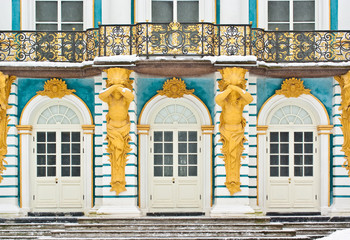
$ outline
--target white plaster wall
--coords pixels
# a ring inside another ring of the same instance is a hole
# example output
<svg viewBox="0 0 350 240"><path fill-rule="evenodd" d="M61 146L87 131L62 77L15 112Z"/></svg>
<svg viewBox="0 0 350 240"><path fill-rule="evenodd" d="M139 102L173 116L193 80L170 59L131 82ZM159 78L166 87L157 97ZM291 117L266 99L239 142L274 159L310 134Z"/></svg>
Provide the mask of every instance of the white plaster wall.
<svg viewBox="0 0 350 240"><path fill-rule="evenodd" d="M348 0L338 0L338 29L341 30L349 30L350 28L350 16L349 12L350 6L350 1Z"/></svg>
<svg viewBox="0 0 350 240"><path fill-rule="evenodd" d="M12 0L1 0L0 15L0 29L3 30L12 30Z"/></svg>
<svg viewBox="0 0 350 240"><path fill-rule="evenodd" d="M102 24L130 24L131 22L131 1L129 0L102 0Z"/></svg>
<svg viewBox="0 0 350 240"><path fill-rule="evenodd" d="M221 10L220 16L221 20L220 24L248 24L249 22L249 1L245 0L221 0L220 3L220 12Z"/></svg>

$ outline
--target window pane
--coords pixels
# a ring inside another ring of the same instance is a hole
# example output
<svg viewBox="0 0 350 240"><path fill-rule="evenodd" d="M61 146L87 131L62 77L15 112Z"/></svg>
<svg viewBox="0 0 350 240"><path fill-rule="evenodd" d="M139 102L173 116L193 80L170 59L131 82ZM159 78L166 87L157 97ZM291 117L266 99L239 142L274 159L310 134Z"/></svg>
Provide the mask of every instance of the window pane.
<svg viewBox="0 0 350 240"><path fill-rule="evenodd" d="M72 142L80 142L80 132L72 132Z"/></svg>
<svg viewBox="0 0 350 240"><path fill-rule="evenodd" d="M56 155L48 155L47 158L47 165L56 165Z"/></svg>
<svg viewBox="0 0 350 240"><path fill-rule="evenodd" d="M37 177L45 177L46 175L46 167L37 167Z"/></svg>
<svg viewBox="0 0 350 240"><path fill-rule="evenodd" d="M288 31L289 29L289 24L275 24L269 23L268 25L268 29L274 31L278 29L278 31Z"/></svg>
<svg viewBox="0 0 350 240"><path fill-rule="evenodd" d="M197 164L197 155L189 155L189 164Z"/></svg>
<svg viewBox="0 0 350 240"><path fill-rule="evenodd" d="M187 144L185 143L179 143L178 145L178 149L179 153L187 153Z"/></svg>
<svg viewBox="0 0 350 240"><path fill-rule="evenodd" d="M72 158L72 165L80 165L80 155L73 155Z"/></svg>
<svg viewBox="0 0 350 240"><path fill-rule="evenodd" d="M173 176L173 167L171 166L165 166L164 169L164 176Z"/></svg>
<svg viewBox="0 0 350 240"><path fill-rule="evenodd" d="M304 159L305 157L304 162L305 160L304 164L307 165L312 165L313 163L313 155L306 155L305 154Z"/></svg>
<svg viewBox="0 0 350 240"><path fill-rule="evenodd" d="M305 172L305 176L313 176L313 167L304 167Z"/></svg>
<svg viewBox="0 0 350 240"><path fill-rule="evenodd" d="M56 176L56 167L47 167L47 176Z"/></svg>
<svg viewBox="0 0 350 240"><path fill-rule="evenodd" d="M46 148L45 144L37 144L37 153L46 153Z"/></svg>
<svg viewBox="0 0 350 240"><path fill-rule="evenodd" d="M57 22L57 2L49 1L37 1L36 4L36 21L41 22Z"/></svg>
<svg viewBox="0 0 350 240"><path fill-rule="evenodd" d="M44 155L38 155L37 158L37 165L46 165L46 158L45 160L46 156Z"/></svg>
<svg viewBox="0 0 350 240"><path fill-rule="evenodd" d="M311 31L315 30L315 24L313 23L301 23L299 24L295 24L293 25L293 29L296 31ZM305 121L304 119L304 123L307 123L306 119ZM311 122L311 119L310 120Z"/></svg>
<svg viewBox="0 0 350 240"><path fill-rule="evenodd" d="M168 142L172 142L173 140L173 132L164 132L164 141Z"/></svg>
<svg viewBox="0 0 350 240"><path fill-rule="evenodd" d="M50 142L56 142L56 133L54 132L48 132L47 135L47 141Z"/></svg>
<svg viewBox="0 0 350 240"><path fill-rule="evenodd" d="M39 31L57 31L58 29L58 25L56 24L36 24L36 30Z"/></svg>
<svg viewBox="0 0 350 240"><path fill-rule="evenodd" d="M268 21L271 22L289 22L289 1L269 1L268 4Z"/></svg>
<svg viewBox="0 0 350 240"><path fill-rule="evenodd" d="M189 143L189 153L197 153L197 144L195 143Z"/></svg>
<svg viewBox="0 0 350 240"><path fill-rule="evenodd" d="M281 167L280 170L280 176L284 176L285 177L289 176L289 167Z"/></svg>
<svg viewBox="0 0 350 240"><path fill-rule="evenodd" d="M179 155L178 158L178 164L181 165L186 165L187 163L187 155Z"/></svg>
<svg viewBox="0 0 350 240"><path fill-rule="evenodd" d="M163 151L163 144L161 143L155 143L154 146L154 152L157 153L162 153Z"/></svg>
<svg viewBox="0 0 350 240"><path fill-rule="evenodd" d="M180 131L178 134L178 140L181 141L187 141L187 132L183 131Z"/></svg>
<svg viewBox="0 0 350 240"><path fill-rule="evenodd" d="M301 132L295 132L294 135L294 141L297 142L302 142L303 140L303 133Z"/></svg>
<svg viewBox="0 0 350 240"><path fill-rule="evenodd" d="M303 156L301 155L295 155L294 158L294 165L303 165Z"/></svg>
<svg viewBox="0 0 350 240"><path fill-rule="evenodd" d="M197 166L189 166L189 176L197 176Z"/></svg>
<svg viewBox="0 0 350 240"><path fill-rule="evenodd" d="M70 132L62 132L61 135L61 141L64 142L70 142Z"/></svg>
<svg viewBox="0 0 350 240"><path fill-rule="evenodd" d="M280 147L280 153L289 153L289 144L281 144Z"/></svg>
<svg viewBox="0 0 350 240"><path fill-rule="evenodd" d="M171 1L152 1L152 22L158 23L162 23L162 22L166 23L174 21L173 20L173 2Z"/></svg>
<svg viewBox="0 0 350 240"><path fill-rule="evenodd" d="M83 29L83 24L62 24L61 30L64 31L72 31L74 27L74 31L82 31Z"/></svg>
<svg viewBox="0 0 350 240"><path fill-rule="evenodd" d="M279 141L284 142L289 142L289 133L287 132L281 132L280 134L281 140Z"/></svg>
<svg viewBox="0 0 350 240"><path fill-rule="evenodd" d="M289 165L289 156L287 155L281 155L280 158L280 165Z"/></svg>
<svg viewBox="0 0 350 240"><path fill-rule="evenodd" d="M298 22L313 21L315 20L315 2L313 1L294 1L293 6L293 14L294 22Z"/></svg>
<svg viewBox="0 0 350 240"><path fill-rule="evenodd" d="M311 132L305 132L304 135L304 142L313 142L313 133Z"/></svg>
<svg viewBox="0 0 350 240"><path fill-rule="evenodd" d="M270 152L273 153L278 153L278 151L279 145L277 144L270 144Z"/></svg>
<svg viewBox="0 0 350 240"><path fill-rule="evenodd" d="M163 167L154 167L154 176L163 176Z"/></svg>
<svg viewBox="0 0 350 240"><path fill-rule="evenodd" d="M313 144L312 143L310 144L304 144L304 153L312 153L313 151Z"/></svg>
<svg viewBox="0 0 350 240"><path fill-rule="evenodd" d="M164 158L164 165L173 165L173 156L171 155L165 155Z"/></svg>
<svg viewBox="0 0 350 240"><path fill-rule="evenodd" d="M80 167L72 167L72 176L79 177L80 175Z"/></svg>
<svg viewBox="0 0 350 240"><path fill-rule="evenodd" d="M173 153L173 144L171 143L165 143L164 146L164 153Z"/></svg>
<svg viewBox="0 0 350 240"><path fill-rule="evenodd" d="M62 160L61 158L62 164L63 165L70 165L70 156L68 155L62 155Z"/></svg>
<svg viewBox="0 0 350 240"><path fill-rule="evenodd" d="M56 144L47 144L47 152L50 153L56 153Z"/></svg>
<svg viewBox="0 0 350 240"><path fill-rule="evenodd" d="M302 153L303 152L302 148L303 144L295 144L294 147L294 152L297 153Z"/></svg>
<svg viewBox="0 0 350 240"><path fill-rule="evenodd" d="M163 132L154 132L154 140L155 142L159 142L163 141Z"/></svg>
<svg viewBox="0 0 350 240"><path fill-rule="evenodd" d="M197 132L193 131L192 131L188 133L189 137L189 141L197 141Z"/></svg>
<svg viewBox="0 0 350 240"><path fill-rule="evenodd" d="M62 5L62 22L83 22L83 2L81 1L68 1L70 2L63 1L61 7Z"/></svg>
<svg viewBox="0 0 350 240"><path fill-rule="evenodd" d="M154 165L162 165L163 163L162 155L155 155L154 158Z"/></svg>
<svg viewBox="0 0 350 240"><path fill-rule="evenodd" d="M303 167L294 167L294 176L303 176Z"/></svg>
<svg viewBox="0 0 350 240"><path fill-rule="evenodd" d="M62 167L61 169L62 173L61 173L63 177L71 176L70 175L70 167Z"/></svg>
<svg viewBox="0 0 350 240"><path fill-rule="evenodd" d="M277 132L271 132L270 135L270 141L273 142L279 142L279 133Z"/></svg>
<svg viewBox="0 0 350 240"><path fill-rule="evenodd" d="M179 166L178 169L179 173L177 174L180 176L187 176L187 166Z"/></svg>
<svg viewBox="0 0 350 240"><path fill-rule="evenodd" d="M177 21L180 22L199 22L199 2L197 1L188 1L184 2L182 1L178 1L177 10Z"/></svg>
<svg viewBox="0 0 350 240"><path fill-rule="evenodd" d="M279 168L277 167L270 167L270 176L273 177L277 176L278 178L279 174Z"/></svg>
<svg viewBox="0 0 350 240"><path fill-rule="evenodd" d="M61 149L61 153L70 153L70 144L62 144Z"/></svg>
<svg viewBox="0 0 350 240"><path fill-rule="evenodd" d="M37 132L37 142L46 142L46 139L45 132Z"/></svg>
<svg viewBox="0 0 350 240"><path fill-rule="evenodd" d="M80 144L78 143L74 144L72 144L72 153L80 153Z"/></svg>
<svg viewBox="0 0 350 240"><path fill-rule="evenodd" d="M279 163L278 155L271 155L270 158L270 165L278 165Z"/></svg>

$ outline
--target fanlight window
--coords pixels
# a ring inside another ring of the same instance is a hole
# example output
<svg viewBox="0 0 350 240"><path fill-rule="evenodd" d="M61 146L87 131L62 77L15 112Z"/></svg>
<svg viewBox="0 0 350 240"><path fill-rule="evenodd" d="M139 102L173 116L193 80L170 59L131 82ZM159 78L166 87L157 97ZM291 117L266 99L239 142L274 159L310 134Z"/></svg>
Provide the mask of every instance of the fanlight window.
<svg viewBox="0 0 350 240"><path fill-rule="evenodd" d="M274 113L271 119L270 124L276 125L293 124L299 125L304 124L311 124L313 123L311 118L308 112L304 109L298 106L294 105L289 105L280 108Z"/></svg>
<svg viewBox="0 0 350 240"><path fill-rule="evenodd" d="M171 124L175 123L184 124L196 124L197 122L195 115L186 107L182 105L174 104L165 107L159 111L156 117L154 122L159 124Z"/></svg>
<svg viewBox="0 0 350 240"><path fill-rule="evenodd" d="M41 113L37 122L37 124L80 124L80 121L76 113L70 108L66 106L62 105L54 105L47 108Z"/></svg>

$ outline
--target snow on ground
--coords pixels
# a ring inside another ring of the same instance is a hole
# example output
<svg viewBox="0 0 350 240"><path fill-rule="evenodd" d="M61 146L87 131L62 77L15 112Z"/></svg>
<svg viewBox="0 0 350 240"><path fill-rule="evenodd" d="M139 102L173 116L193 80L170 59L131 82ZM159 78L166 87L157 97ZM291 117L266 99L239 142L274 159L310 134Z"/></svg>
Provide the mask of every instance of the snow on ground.
<svg viewBox="0 0 350 240"><path fill-rule="evenodd" d="M321 238L318 240L349 240L350 238L350 229L346 229L344 230L339 230L333 233L327 237Z"/></svg>

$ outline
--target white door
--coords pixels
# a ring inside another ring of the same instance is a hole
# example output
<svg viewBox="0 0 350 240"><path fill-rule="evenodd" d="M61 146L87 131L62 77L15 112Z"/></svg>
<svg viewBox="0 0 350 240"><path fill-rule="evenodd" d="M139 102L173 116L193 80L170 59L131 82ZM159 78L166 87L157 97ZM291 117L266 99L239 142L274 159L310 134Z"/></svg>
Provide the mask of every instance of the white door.
<svg viewBox="0 0 350 240"><path fill-rule="evenodd" d="M34 211L78 211L83 209L83 203L82 162L82 135L80 131L57 129L47 131L37 130L33 138L34 142L33 175L34 186L33 199L33 207Z"/></svg>
<svg viewBox="0 0 350 240"><path fill-rule="evenodd" d="M151 140L152 148L151 146L150 183L150 203L151 211L168 212L201 211L202 201L202 191L200 178L201 168L200 154L201 150L200 144L201 140L200 131L195 128L185 128L182 126L174 129L164 128L152 131Z"/></svg>
<svg viewBox="0 0 350 240"><path fill-rule="evenodd" d="M317 154L317 135L313 128L308 128L287 126L278 128L275 131L271 130L268 134L267 138L268 142L267 187L266 201L267 205L267 212L319 212L319 164Z"/></svg>

